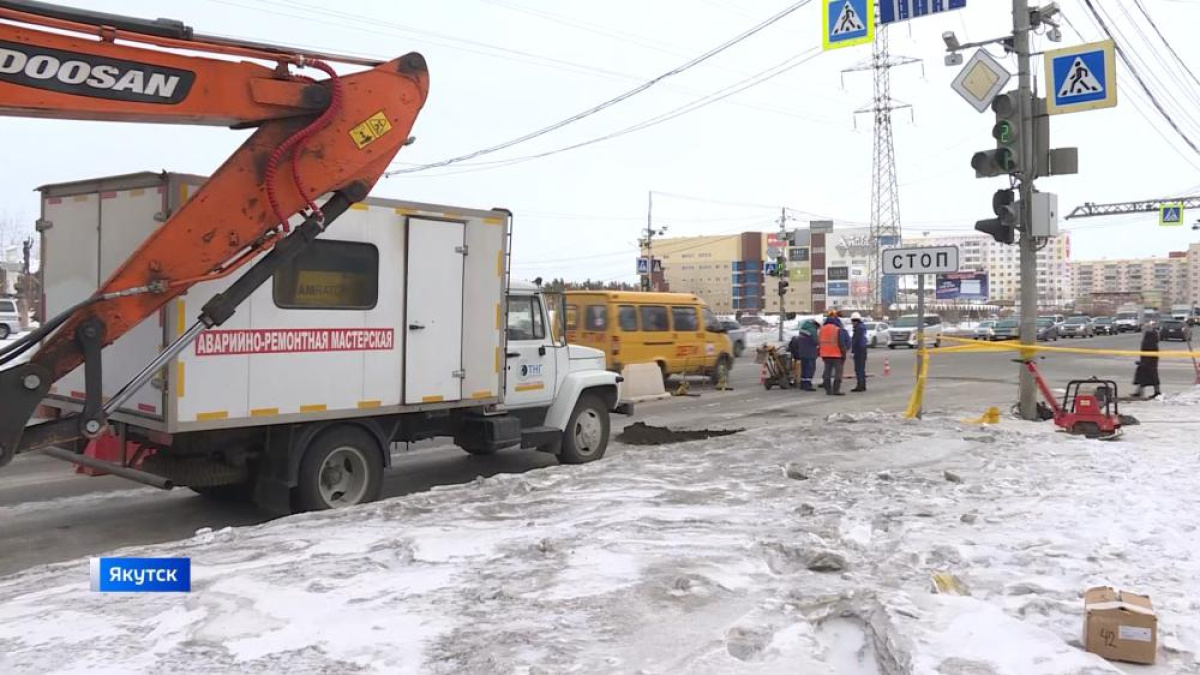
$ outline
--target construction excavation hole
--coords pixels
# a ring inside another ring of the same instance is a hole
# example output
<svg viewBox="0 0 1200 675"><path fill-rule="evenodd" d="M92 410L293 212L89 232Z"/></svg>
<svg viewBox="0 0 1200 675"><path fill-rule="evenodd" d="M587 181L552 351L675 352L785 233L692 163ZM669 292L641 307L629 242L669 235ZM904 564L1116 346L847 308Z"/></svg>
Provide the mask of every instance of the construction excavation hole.
<svg viewBox="0 0 1200 675"><path fill-rule="evenodd" d="M627 426L617 439L624 444L648 446L680 443L728 436L742 432L745 429L711 429L689 430L675 430L665 427L653 426L640 422Z"/></svg>

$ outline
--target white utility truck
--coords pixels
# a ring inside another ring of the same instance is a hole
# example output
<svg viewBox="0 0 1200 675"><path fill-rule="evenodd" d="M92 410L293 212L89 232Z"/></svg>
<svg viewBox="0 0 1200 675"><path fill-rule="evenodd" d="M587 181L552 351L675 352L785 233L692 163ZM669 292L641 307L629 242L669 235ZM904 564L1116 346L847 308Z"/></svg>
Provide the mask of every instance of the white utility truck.
<svg viewBox="0 0 1200 675"><path fill-rule="evenodd" d="M291 263L256 290L228 322L205 331L108 417L113 437L90 441L91 457L107 444L106 465L121 465L120 475L161 487L186 486L209 496L244 496L275 512L335 508L377 499L392 444L447 436L468 453L487 454L515 445L555 453L563 463L582 463L602 458L610 436L610 412L631 412L617 401L620 377L606 370L602 351L566 344L563 330L552 323L554 300L534 285L507 282L511 213L370 198L353 206ZM205 181L201 176L141 173L42 187L41 241L45 291L43 315L55 315L85 298ZM106 400L151 358L185 332L201 304L230 285L230 278L200 283L103 350L103 392ZM78 412L84 403L84 366L59 380L44 403L44 415Z"/></svg>

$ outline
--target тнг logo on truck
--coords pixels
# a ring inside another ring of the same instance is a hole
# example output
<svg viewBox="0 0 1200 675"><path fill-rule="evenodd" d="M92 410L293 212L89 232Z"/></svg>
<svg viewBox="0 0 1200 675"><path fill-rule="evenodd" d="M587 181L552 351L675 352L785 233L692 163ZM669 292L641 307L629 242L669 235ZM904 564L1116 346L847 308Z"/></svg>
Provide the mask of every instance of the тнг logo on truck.
<svg viewBox="0 0 1200 675"><path fill-rule="evenodd" d="M175 104L185 99L195 81L195 74L190 71L29 45L0 41L0 81L68 94L120 101L161 104Z"/></svg>

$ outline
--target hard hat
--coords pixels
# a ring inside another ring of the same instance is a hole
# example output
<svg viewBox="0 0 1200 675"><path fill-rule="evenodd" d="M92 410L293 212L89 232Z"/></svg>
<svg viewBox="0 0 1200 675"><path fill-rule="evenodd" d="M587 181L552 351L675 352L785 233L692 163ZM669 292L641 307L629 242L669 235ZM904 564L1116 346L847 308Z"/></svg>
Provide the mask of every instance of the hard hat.
<svg viewBox="0 0 1200 675"><path fill-rule="evenodd" d="M856 320L861 321L862 317L860 313L858 312L854 312L851 317L851 320L854 321Z"/></svg>

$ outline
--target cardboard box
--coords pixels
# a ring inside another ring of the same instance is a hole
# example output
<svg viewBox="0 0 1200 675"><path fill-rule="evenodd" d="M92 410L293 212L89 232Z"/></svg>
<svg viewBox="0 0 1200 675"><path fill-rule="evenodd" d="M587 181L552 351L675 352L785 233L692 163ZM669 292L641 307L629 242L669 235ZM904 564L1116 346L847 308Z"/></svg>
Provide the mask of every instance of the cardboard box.
<svg viewBox="0 0 1200 675"><path fill-rule="evenodd" d="M1086 650L1107 659L1142 664L1154 664L1157 648L1157 618L1149 597L1128 592L1119 592L1110 587L1096 587L1086 591L1084 597L1084 615L1083 642Z"/></svg>

